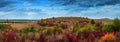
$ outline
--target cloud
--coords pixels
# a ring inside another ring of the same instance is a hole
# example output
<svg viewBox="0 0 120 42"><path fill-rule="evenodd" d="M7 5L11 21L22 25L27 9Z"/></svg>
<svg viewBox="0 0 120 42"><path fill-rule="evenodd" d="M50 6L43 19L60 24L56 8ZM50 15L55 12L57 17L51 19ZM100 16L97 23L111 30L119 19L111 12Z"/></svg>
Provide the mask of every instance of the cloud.
<svg viewBox="0 0 120 42"><path fill-rule="evenodd" d="M89 7L100 6L111 5L120 4L120 0L58 0L60 1L56 0L57 1L53 0L51 2L53 1L55 6L56 4L59 5L67 6L72 5L76 5L80 7Z"/></svg>
<svg viewBox="0 0 120 42"><path fill-rule="evenodd" d="M5 6L10 6L10 5L15 3L15 2L7 0L0 0L0 8L7 7Z"/></svg>
<svg viewBox="0 0 120 42"><path fill-rule="evenodd" d="M45 17L47 17L47 15L41 11L41 9L28 8L17 8L17 9L10 11L6 12L8 11L0 11L0 19L39 19Z"/></svg>
<svg viewBox="0 0 120 42"><path fill-rule="evenodd" d="M39 13L34 12L23 12L26 14L31 15L35 15Z"/></svg>
<svg viewBox="0 0 120 42"><path fill-rule="evenodd" d="M5 15L11 13L9 12L0 12L0 16Z"/></svg>
<svg viewBox="0 0 120 42"><path fill-rule="evenodd" d="M85 17L96 18L112 18L112 19L117 17L120 18L120 11L119 13L120 9L120 7L119 9L120 5L106 5L106 6L94 8L94 7L89 8L88 10L78 11L77 10L76 14L80 14Z"/></svg>
<svg viewBox="0 0 120 42"><path fill-rule="evenodd" d="M34 4L40 4L45 3L43 4L50 2L47 0L24 0L24 2L26 2Z"/></svg>
<svg viewBox="0 0 120 42"><path fill-rule="evenodd" d="M25 12L23 11L32 12L41 12L43 10L36 8L19 8L15 10L20 11L18 10Z"/></svg>
<svg viewBox="0 0 120 42"><path fill-rule="evenodd" d="M46 3L49 1L45 0L44 1L42 0L16 0L18 1L13 0L9 0L5 1L6 0L1 0L0 3L0 18L7 18L5 19L10 18L16 18L21 19L19 18L24 19L33 19L44 18L53 17L68 16L79 16L77 17L81 16L93 18L105 18L103 17L107 18L105 17L109 18L120 17L119 13L120 14L119 10L120 10L119 6L120 8L120 0L70 0L72 1L68 0L67 1L65 0L59 0L60 3L61 5L62 3L62 6L58 5L59 3L57 3L57 6L53 6L51 7L47 6L43 6L47 4L53 4L51 3L56 1L54 0L50 3ZM6 4L3 4L4 3Z"/></svg>

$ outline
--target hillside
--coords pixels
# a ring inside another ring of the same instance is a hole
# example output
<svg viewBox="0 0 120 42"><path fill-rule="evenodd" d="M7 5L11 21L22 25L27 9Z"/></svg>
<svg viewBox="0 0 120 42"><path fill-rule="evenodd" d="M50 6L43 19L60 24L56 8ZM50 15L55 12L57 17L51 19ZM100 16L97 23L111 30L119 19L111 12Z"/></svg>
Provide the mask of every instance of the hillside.
<svg viewBox="0 0 120 42"><path fill-rule="evenodd" d="M104 18L100 19L93 19L98 22L102 22L106 23L107 22L112 22L112 19Z"/></svg>
<svg viewBox="0 0 120 42"><path fill-rule="evenodd" d="M59 17L55 18L52 18L42 19L38 21L29 22L27 23L28 22L20 23L11 24L12 28L17 29L21 29L28 28L32 26L34 26L38 28L38 27L42 27L40 28L45 27L49 27L47 28L52 27L58 25L62 24L60 25L64 24L63 25L67 24L71 26L73 26L78 23L85 24L85 21L87 24L90 20L90 19L82 17ZM20 20L15 20L18 21ZM28 19L27 21L29 21ZM21 21L22 21L22 20L21 19ZM44 23L45 22L47 23ZM45 25L45 26L44 27L44 25ZM82 26L82 25L81 24L81 26Z"/></svg>
<svg viewBox="0 0 120 42"><path fill-rule="evenodd" d="M102 42L107 40L107 42L112 41L112 42L116 41L119 42L120 36L120 31L119 33L120 29L119 30L120 26L120 20L118 19L111 20L109 19L93 19L81 17L56 17L56 18L54 17L52 18L42 19L37 21L31 22L18 23L14 23L0 24L0 42L5 41L16 42L17 41L22 42L20 41L27 42L33 42L31 41L38 42Z"/></svg>
<svg viewBox="0 0 120 42"><path fill-rule="evenodd" d="M54 26L61 25L68 25L72 27L77 24L78 25L80 26L78 27L85 27L83 26L90 22L91 19L82 17L59 17L53 18L55 17L52 18L42 19L38 21L36 20L29 20L31 21L27 20L25 20L30 22L26 23L28 22L21 23L17 23L13 24L10 25L15 29L21 29L28 28L32 26L35 26L37 28L50 28ZM113 20L107 19L93 19L97 22L101 22L106 23L107 22L111 22ZM19 21L19 20L17 20L15 21ZM20 22L21 21L23 20L20 20ZM16 20L12 20L14 21ZM11 20L10 19L10 21L11 21ZM46 23L45 24L45 22L46 22Z"/></svg>

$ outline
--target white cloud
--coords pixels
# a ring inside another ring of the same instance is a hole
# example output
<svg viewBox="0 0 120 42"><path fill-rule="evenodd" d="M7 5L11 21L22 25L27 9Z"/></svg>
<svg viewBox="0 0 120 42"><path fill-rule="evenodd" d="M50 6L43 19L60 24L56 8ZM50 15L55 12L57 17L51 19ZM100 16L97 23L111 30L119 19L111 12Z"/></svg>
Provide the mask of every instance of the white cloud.
<svg viewBox="0 0 120 42"><path fill-rule="evenodd" d="M58 16L56 17L63 16L82 16L92 18L113 18L120 17L119 13L120 15L120 5L106 5L106 6L92 7L89 8L77 7L74 8L74 7L71 9L68 8L68 10L63 10L66 8L64 7L48 7L47 8L45 7L40 9L44 10L43 13L45 13L50 16L56 16L54 17Z"/></svg>
<svg viewBox="0 0 120 42"><path fill-rule="evenodd" d="M11 12L0 12L0 16L3 15L9 14Z"/></svg>
<svg viewBox="0 0 120 42"><path fill-rule="evenodd" d="M79 7L76 7L71 9L67 8L69 9L65 9L65 7L42 7L29 9L22 10L24 11L20 10L20 9L8 12L0 12L0 16L3 15L5 16L2 16L2 18L23 18L30 19L34 19L38 18L36 19L41 18L46 18L50 17L48 18L53 17L68 16L79 16L77 17L82 16L82 17L85 16L83 17L96 18L114 18L119 16L120 18L120 10L119 12L120 8L119 9L120 5L107 5L109 6L105 5L107 6L98 7L94 7L88 8L84 10L80 10L83 8ZM8 15L5 15L6 13Z"/></svg>
<svg viewBox="0 0 120 42"><path fill-rule="evenodd" d="M37 12L24 12L25 14L30 15L35 15L39 13Z"/></svg>
<svg viewBox="0 0 120 42"><path fill-rule="evenodd" d="M24 6L28 6L33 5L29 2L24 2L23 4Z"/></svg>
<svg viewBox="0 0 120 42"><path fill-rule="evenodd" d="M120 6L118 5L105 5L107 6L98 7L94 8L96 7L92 7L87 10L84 10L76 12L77 13L82 14L82 16L93 18L113 18L120 17ZM77 15L77 14L76 13L76 15Z"/></svg>

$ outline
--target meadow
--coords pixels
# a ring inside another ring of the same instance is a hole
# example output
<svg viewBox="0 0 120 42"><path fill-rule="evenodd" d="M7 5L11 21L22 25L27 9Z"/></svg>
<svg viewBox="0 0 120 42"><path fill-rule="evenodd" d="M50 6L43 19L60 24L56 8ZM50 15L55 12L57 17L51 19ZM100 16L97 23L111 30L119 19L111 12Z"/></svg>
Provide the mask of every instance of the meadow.
<svg viewBox="0 0 120 42"><path fill-rule="evenodd" d="M101 20L87 18L83 17L57 17L59 18L52 17L54 18L50 18L38 20L30 22L18 23L13 24L8 21L10 20L4 21L6 24L2 24L1 22L0 26L0 42L120 42L120 20L118 18L112 19L114 20L100 19Z"/></svg>

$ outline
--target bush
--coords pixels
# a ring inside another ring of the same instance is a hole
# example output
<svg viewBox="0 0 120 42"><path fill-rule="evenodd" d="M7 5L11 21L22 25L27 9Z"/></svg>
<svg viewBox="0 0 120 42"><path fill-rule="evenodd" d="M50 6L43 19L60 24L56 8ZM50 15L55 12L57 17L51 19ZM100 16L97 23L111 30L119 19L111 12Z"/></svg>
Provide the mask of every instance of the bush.
<svg viewBox="0 0 120 42"><path fill-rule="evenodd" d="M115 28L114 24L110 23L109 23L105 25L104 25L102 29L102 31L109 32L115 31L115 30L114 26Z"/></svg>
<svg viewBox="0 0 120 42"><path fill-rule="evenodd" d="M78 34L85 33L89 31L87 28L82 28L78 30L77 33Z"/></svg>
<svg viewBox="0 0 120 42"><path fill-rule="evenodd" d="M120 31L120 20L117 18L116 17L113 21L114 27L115 25L114 30L116 31Z"/></svg>
<svg viewBox="0 0 120 42"><path fill-rule="evenodd" d="M42 26L46 26L47 21L46 23L46 21L42 19L41 21L38 21L38 24Z"/></svg>
<svg viewBox="0 0 120 42"><path fill-rule="evenodd" d="M48 35L56 34L57 33L61 34L63 31L61 28L49 28L51 29L47 29L44 33Z"/></svg>
<svg viewBox="0 0 120 42"><path fill-rule="evenodd" d="M77 31L77 27L75 25L72 29L72 33L76 33Z"/></svg>
<svg viewBox="0 0 120 42"><path fill-rule="evenodd" d="M26 33L31 32L36 32L35 28L33 26L29 28L27 28L20 32Z"/></svg>
<svg viewBox="0 0 120 42"><path fill-rule="evenodd" d="M67 22L63 23L61 23L61 28L66 29L70 28L70 24Z"/></svg>
<svg viewBox="0 0 120 42"><path fill-rule="evenodd" d="M55 20L41 20L37 22L39 25L44 26L52 26L57 25Z"/></svg>
<svg viewBox="0 0 120 42"><path fill-rule="evenodd" d="M96 30L95 26L89 25L88 27L84 28L80 28L77 32L77 34L85 33L90 32L96 31Z"/></svg>
<svg viewBox="0 0 120 42"><path fill-rule="evenodd" d="M55 33L55 31L52 27L52 29L48 29L46 32L47 35L51 35Z"/></svg>
<svg viewBox="0 0 120 42"><path fill-rule="evenodd" d="M16 32L14 31L10 31L6 34L8 35L5 35L4 39L3 37L3 42L14 42L18 41L17 38L18 40L18 36Z"/></svg>
<svg viewBox="0 0 120 42"><path fill-rule="evenodd" d="M38 37L40 38L36 41L39 42L46 42L46 36L43 34L42 34Z"/></svg>
<svg viewBox="0 0 120 42"><path fill-rule="evenodd" d="M90 22L91 24L95 24L95 21L92 19Z"/></svg>
<svg viewBox="0 0 120 42"><path fill-rule="evenodd" d="M5 27L5 24L0 24L0 29L1 29Z"/></svg>
<svg viewBox="0 0 120 42"><path fill-rule="evenodd" d="M32 26L29 31L31 32L35 32L36 31L34 26Z"/></svg>
<svg viewBox="0 0 120 42"><path fill-rule="evenodd" d="M65 37L67 38L64 38L64 42L78 42L78 37L77 39L78 36L74 34L69 33L65 33Z"/></svg>
<svg viewBox="0 0 120 42"><path fill-rule="evenodd" d="M96 31L96 27L91 25L89 25L88 28L88 30L92 31Z"/></svg>
<svg viewBox="0 0 120 42"><path fill-rule="evenodd" d="M60 34L63 33L63 29L62 28L58 28L57 32Z"/></svg>
<svg viewBox="0 0 120 42"><path fill-rule="evenodd" d="M111 23L105 24L103 28L101 29L104 31L110 32L111 31L120 31L120 21L117 17L116 19L114 19Z"/></svg>
<svg viewBox="0 0 120 42"><path fill-rule="evenodd" d="M109 33L106 34L102 37L101 38L99 41L100 42L115 42L116 41L116 37L113 33L107 34Z"/></svg>

